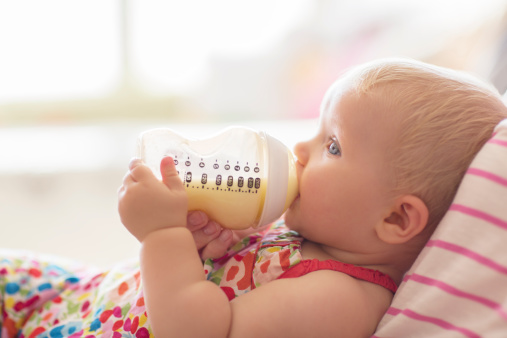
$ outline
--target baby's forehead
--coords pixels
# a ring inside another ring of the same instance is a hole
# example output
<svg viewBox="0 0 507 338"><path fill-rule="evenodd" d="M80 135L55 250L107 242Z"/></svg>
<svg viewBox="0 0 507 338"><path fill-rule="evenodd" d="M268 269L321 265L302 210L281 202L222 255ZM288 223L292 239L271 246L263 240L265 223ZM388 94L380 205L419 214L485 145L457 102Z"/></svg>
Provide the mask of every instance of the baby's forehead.
<svg viewBox="0 0 507 338"><path fill-rule="evenodd" d="M352 82L347 79L342 77L338 79L329 87L324 96L321 103L321 114L326 111L329 107L334 106L340 101L345 94L351 90L352 86Z"/></svg>
<svg viewBox="0 0 507 338"><path fill-rule="evenodd" d="M352 99L357 104L365 106L369 105L382 107L384 104L384 97L388 95L383 86L369 89L368 94L362 93L358 88L358 79L351 77L343 77L345 78L340 78L333 83L327 91L323 98L320 111L321 115L327 112L333 111L344 99ZM368 112L371 108L367 110Z"/></svg>
<svg viewBox="0 0 507 338"><path fill-rule="evenodd" d="M368 95L362 95L356 92L353 87L348 86L338 82L337 85L330 90L323 101L320 116L321 123L341 130L341 134L346 134L348 128L351 124L356 126L355 130L360 130L372 139L380 135L382 139L386 138L386 133L393 136L397 135L399 126L402 119L402 110L396 103L387 98L383 90L377 89L368 93Z"/></svg>

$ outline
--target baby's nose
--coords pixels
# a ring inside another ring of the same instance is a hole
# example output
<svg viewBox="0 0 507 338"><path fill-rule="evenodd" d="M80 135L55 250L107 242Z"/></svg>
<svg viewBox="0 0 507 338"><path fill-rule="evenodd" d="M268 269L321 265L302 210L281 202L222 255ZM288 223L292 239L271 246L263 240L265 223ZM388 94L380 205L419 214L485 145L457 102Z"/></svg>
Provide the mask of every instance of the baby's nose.
<svg viewBox="0 0 507 338"><path fill-rule="evenodd" d="M305 165L307 163L309 156L309 146L308 148L309 141L305 141L307 142L300 142L295 145L294 149L294 153L297 158L297 160L301 165Z"/></svg>

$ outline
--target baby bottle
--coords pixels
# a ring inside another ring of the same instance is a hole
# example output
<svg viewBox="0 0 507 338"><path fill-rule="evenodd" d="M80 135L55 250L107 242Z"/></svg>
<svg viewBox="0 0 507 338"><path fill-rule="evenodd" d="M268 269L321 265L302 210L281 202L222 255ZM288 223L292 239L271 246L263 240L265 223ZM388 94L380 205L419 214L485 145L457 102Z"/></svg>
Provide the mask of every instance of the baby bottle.
<svg viewBox="0 0 507 338"><path fill-rule="evenodd" d="M200 210L224 227L232 229L242 229L261 226L275 220L282 215L298 194L298 187L294 157L288 148L278 140L264 132L242 127L230 127L207 139L192 140L184 137L169 129L163 128L148 130L138 137L137 155L155 174L160 179L160 163L163 157L169 156L173 158L180 177L188 194L189 210Z"/></svg>

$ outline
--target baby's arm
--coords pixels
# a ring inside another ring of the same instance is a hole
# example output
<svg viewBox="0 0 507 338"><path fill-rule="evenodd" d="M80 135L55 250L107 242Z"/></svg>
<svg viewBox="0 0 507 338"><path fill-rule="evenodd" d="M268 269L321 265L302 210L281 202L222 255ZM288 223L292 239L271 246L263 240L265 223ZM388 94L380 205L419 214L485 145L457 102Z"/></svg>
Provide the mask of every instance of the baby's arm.
<svg viewBox="0 0 507 338"><path fill-rule="evenodd" d="M142 242L141 257L141 272L144 288L144 294L150 322L156 337L227 337L231 320L231 309L227 298L221 289L205 279L201 261L196 249L192 235L186 228L167 228L151 234Z"/></svg>
<svg viewBox="0 0 507 338"><path fill-rule="evenodd" d="M231 318L231 309L227 298L220 288L211 282L206 281L201 261L192 234L186 227L187 205L187 195L177 173L172 159L166 157L161 164L163 183L156 179L151 170L137 161L130 162L129 170L119 191L119 214L124 225L142 244L140 260L144 294L150 323L156 337L187 336L195 337L215 335L219 337L225 337L229 330Z"/></svg>

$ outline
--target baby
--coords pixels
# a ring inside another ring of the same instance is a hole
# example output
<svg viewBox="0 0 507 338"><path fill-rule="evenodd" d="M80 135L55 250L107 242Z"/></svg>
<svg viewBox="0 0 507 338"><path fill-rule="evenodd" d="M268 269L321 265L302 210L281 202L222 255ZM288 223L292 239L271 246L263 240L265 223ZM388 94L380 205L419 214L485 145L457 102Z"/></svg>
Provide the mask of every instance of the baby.
<svg viewBox="0 0 507 338"><path fill-rule="evenodd" d="M171 158L164 158L161 164L162 182L138 160L132 160L119 193L119 211L123 224L142 244L139 263L119 265L109 271L99 272L33 257L3 256L0 262L1 337L120 337L124 335L139 337L215 337L327 336L368 337L374 333L405 273L412 264L449 207L459 184L472 159L490 137L497 123L507 117L507 109L495 90L461 73L409 60L380 60L351 69L329 89L322 103L320 125L314 139L295 145L300 193L285 214L285 220L260 229L239 232L223 229L201 212L187 213L187 196Z"/></svg>
<svg viewBox="0 0 507 338"><path fill-rule="evenodd" d="M507 116L507 108L494 90L461 73L407 60L383 60L358 67L350 71L330 88L322 103L320 126L315 138L295 146L300 194L285 214L285 221L246 239L220 259L207 261L204 274L198 249L208 250L208 257L223 254L233 237L227 229L221 232L202 215L190 215L189 219L201 217L201 221L186 228L186 195L171 158L163 159L161 166L163 182L156 180L150 170L137 160L133 161L120 192L119 211L125 226L142 243L141 270L147 309L153 331L159 337L180 336L336 336L365 337L373 334L379 321L389 306L396 288L445 213L470 162L490 136L496 124Z"/></svg>

